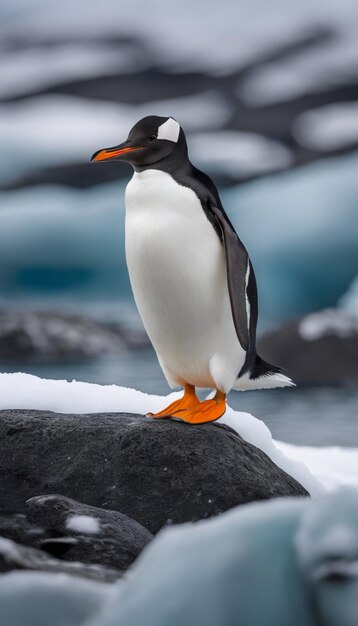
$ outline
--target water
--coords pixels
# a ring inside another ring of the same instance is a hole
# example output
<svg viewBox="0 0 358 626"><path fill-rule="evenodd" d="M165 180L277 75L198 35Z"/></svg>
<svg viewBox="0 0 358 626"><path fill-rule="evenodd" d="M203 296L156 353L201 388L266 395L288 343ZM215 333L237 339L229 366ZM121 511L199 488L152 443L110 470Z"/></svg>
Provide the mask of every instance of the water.
<svg viewBox="0 0 358 626"><path fill-rule="evenodd" d="M251 413L266 423L275 438L287 442L303 445L326 446L358 446L358 388L326 387L310 387L242 392L232 392L229 397L229 403L232 408ZM114 356L87 361L64 363L44 364L24 363L0 364L0 372L15 372L19 370L46 378L76 380L102 384L116 384L137 389L147 393L165 395L170 392L152 349L148 348L144 350L128 352Z"/></svg>

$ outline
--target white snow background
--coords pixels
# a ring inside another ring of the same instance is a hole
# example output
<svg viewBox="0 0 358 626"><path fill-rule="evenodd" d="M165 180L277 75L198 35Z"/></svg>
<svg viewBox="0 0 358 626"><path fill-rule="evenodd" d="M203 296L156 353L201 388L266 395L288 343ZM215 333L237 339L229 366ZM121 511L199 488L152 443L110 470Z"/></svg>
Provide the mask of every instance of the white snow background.
<svg viewBox="0 0 358 626"><path fill-rule="evenodd" d="M58 413L85 414L111 412L146 413L161 410L170 402L180 396L182 392L176 392L166 396L149 395L139 391L115 385L108 386L72 381L42 379L28 374L16 373L14 374L0 374L0 409L50 410ZM265 452L276 464L302 484L313 497L319 496L327 489L334 489L343 485L358 486L358 448L318 447L297 446L273 440L270 431L262 421L247 413L235 411L228 407L226 413L218 422L226 424L235 430L247 441Z"/></svg>

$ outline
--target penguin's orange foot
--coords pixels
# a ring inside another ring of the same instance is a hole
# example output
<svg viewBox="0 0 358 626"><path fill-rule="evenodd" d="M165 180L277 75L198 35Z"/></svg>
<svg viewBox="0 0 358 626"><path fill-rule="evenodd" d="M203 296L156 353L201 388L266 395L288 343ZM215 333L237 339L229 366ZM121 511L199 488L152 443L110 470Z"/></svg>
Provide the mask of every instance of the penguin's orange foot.
<svg viewBox="0 0 358 626"><path fill-rule="evenodd" d="M195 393L195 388L190 385L185 385L184 390L184 396L178 400L170 404L164 409L162 411L155 413L148 413L147 416L155 419L168 418L172 416L175 412L180 411L192 409L201 404Z"/></svg>
<svg viewBox="0 0 358 626"><path fill-rule="evenodd" d="M214 399L204 401L199 403L199 406L191 407L187 409L179 409L171 415L175 418L191 424L202 424L215 421L221 417L226 412L226 396L223 392L218 391Z"/></svg>

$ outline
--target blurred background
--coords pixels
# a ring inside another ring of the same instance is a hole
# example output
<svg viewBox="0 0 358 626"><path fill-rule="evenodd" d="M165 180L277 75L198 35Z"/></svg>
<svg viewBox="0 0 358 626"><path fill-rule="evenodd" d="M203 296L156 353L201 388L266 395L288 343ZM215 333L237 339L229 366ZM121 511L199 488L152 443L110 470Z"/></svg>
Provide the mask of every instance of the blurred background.
<svg viewBox="0 0 358 626"><path fill-rule="evenodd" d="M353 0L302 0L298 4L280 0L213 1L149 2L142 0L63 0L0 0L0 372L24 371L49 378L62 378L133 387L149 393L167 394L169 389L144 332L133 301L124 256L124 188L132 173L128 165L117 163L88 163L95 150L124 141L132 124L146 114L171 115L179 121L187 133L191 159L211 175L219 187L223 203L240 236L248 248L255 268L260 295L259 348L263 356L284 367L299 385L294 389L230 394L230 405L263 418L277 438L302 444L358 446L358 206L358 4Z"/></svg>

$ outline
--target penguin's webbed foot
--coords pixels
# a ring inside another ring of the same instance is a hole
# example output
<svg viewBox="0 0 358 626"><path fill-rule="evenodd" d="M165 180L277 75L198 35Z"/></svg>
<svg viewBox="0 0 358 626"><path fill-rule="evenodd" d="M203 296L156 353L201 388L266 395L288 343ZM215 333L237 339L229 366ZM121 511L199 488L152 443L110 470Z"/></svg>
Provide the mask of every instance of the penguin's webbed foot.
<svg viewBox="0 0 358 626"><path fill-rule="evenodd" d="M189 409L180 409L172 413L172 418L179 419L187 423L194 424L202 424L215 421L221 417L226 412L226 396L223 392L217 391L216 395L213 399L200 402L198 406L187 408Z"/></svg>
<svg viewBox="0 0 358 626"><path fill-rule="evenodd" d="M156 419L169 418L174 416L174 413L181 411L194 409L196 406L201 404L195 393L195 387L187 384L184 388L184 396L178 400L174 401L161 411L156 413L148 413L147 416Z"/></svg>

